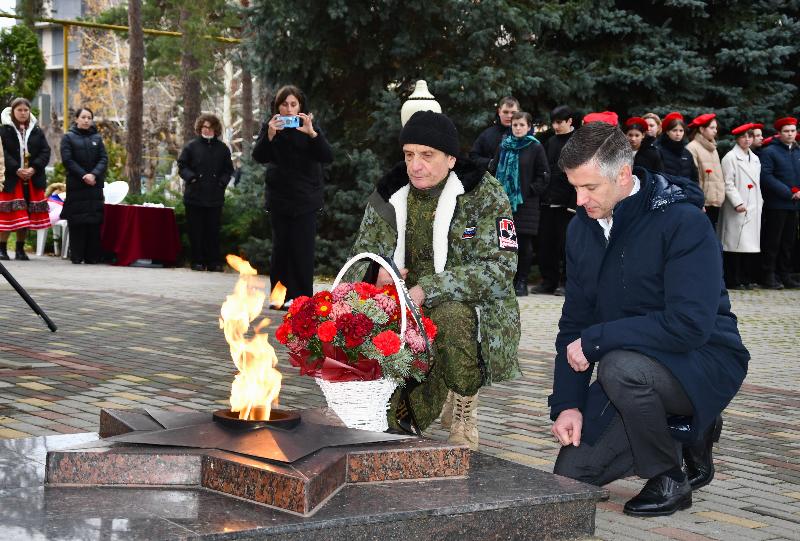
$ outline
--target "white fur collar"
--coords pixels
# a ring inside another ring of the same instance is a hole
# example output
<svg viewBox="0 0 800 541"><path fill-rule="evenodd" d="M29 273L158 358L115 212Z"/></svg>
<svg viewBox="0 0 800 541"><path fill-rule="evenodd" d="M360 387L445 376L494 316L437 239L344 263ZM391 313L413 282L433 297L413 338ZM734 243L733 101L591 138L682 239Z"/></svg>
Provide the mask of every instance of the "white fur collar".
<svg viewBox="0 0 800 541"><path fill-rule="evenodd" d="M451 171L438 201L433 224L433 243L434 269L436 273L443 272L447 261L448 251L448 234L457 203L457 197L465 193L463 185L455 172ZM405 240L407 219L407 201L410 190L410 183L396 192L390 197L389 202L395 209L396 222L398 234L396 246L393 258L396 265L401 269L405 267L405 254L406 244Z"/></svg>

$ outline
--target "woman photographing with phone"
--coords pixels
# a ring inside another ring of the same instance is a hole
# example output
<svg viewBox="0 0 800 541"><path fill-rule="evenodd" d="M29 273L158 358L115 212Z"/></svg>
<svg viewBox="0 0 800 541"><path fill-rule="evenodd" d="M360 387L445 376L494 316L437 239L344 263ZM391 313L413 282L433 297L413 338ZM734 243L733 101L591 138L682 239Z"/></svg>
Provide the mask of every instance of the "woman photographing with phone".
<svg viewBox="0 0 800 541"><path fill-rule="evenodd" d="M265 180L265 209L269 214L272 233L272 251L270 263L270 281L273 288L279 281L287 288L285 308L295 297L313 294L314 258L317 218L317 213L323 206L323 165L333 161L332 150L324 135L314 124L313 115L308 113L304 93L295 86L288 85L279 89L273 104L273 115L263 126L253 149L252 156L254 160L267 165Z"/></svg>

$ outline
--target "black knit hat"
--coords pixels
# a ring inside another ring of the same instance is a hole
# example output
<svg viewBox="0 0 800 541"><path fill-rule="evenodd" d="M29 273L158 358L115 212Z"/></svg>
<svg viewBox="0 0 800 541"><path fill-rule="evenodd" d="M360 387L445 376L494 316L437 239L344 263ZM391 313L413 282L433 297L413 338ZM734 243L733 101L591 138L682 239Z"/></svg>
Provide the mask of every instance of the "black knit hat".
<svg viewBox="0 0 800 541"><path fill-rule="evenodd" d="M399 141L401 145L410 144L418 144L428 146L439 150L451 156L458 156L460 149L458 132L454 124L446 115L429 111L418 111L412 115L401 130Z"/></svg>

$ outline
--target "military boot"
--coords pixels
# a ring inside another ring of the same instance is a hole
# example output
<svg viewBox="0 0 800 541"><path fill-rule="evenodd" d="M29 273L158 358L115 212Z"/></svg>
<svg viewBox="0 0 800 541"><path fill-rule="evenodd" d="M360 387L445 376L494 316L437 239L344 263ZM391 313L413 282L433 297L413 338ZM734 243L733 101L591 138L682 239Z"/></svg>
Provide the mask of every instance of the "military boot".
<svg viewBox="0 0 800 541"><path fill-rule="evenodd" d="M0 244L0 260L10 260L10 258L7 251L7 243L3 242L1 243Z"/></svg>
<svg viewBox="0 0 800 541"><path fill-rule="evenodd" d="M453 392L454 400L453 415L448 442L452 444L461 445L468 445L471 450L477 451L479 446L479 437L477 423L477 417L478 395L468 396L463 396Z"/></svg>
<svg viewBox="0 0 800 541"><path fill-rule="evenodd" d="M449 390L444 404L441 412L440 419L441 425L443 429L448 430L451 428L453 418L454 402L454 392Z"/></svg>

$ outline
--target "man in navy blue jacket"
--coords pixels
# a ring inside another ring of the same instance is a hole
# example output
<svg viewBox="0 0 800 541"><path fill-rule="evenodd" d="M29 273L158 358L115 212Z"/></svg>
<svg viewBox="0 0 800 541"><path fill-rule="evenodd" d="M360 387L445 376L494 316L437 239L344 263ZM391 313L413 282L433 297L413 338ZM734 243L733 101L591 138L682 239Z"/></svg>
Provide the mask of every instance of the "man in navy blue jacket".
<svg viewBox="0 0 800 541"><path fill-rule="evenodd" d="M634 473L648 480L641 492L625 504L625 513L639 516L668 515L691 506L691 492L713 479L712 445L722 427L720 414L738 390L746 374L749 355L741 341L723 282L721 250L717 237L702 210L704 198L698 186L686 179L651 173L641 168L632 169L633 155L627 140L618 127L595 121L577 130L562 152L559 164L576 190L578 210L568 229L566 296L557 338L553 393L549 399L554 433L562 445L554 472L599 486ZM595 364L599 365L597 381L589 385Z"/></svg>
<svg viewBox="0 0 800 541"><path fill-rule="evenodd" d="M774 125L778 132L776 140L761 152L761 187L764 200L763 223L761 244L762 256L762 285L768 289L797 288L800 284L790 276L791 269L792 251L797 234L798 222L798 209L800 209L800 149L796 140L798 119L791 117L786 117L777 120Z"/></svg>

